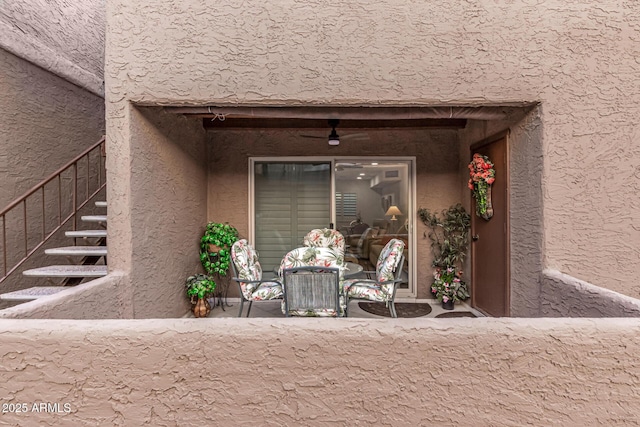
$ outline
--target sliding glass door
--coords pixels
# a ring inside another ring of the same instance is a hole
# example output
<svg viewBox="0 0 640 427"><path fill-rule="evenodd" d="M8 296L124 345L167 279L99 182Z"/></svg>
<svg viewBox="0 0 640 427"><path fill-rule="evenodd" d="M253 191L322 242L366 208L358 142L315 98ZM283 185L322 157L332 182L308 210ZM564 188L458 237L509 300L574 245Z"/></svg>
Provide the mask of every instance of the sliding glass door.
<svg viewBox="0 0 640 427"><path fill-rule="evenodd" d="M332 209L331 200L331 162L292 162L254 161L253 166L254 182L254 227L255 245L260 257L260 261L264 271L269 271L278 266L284 255L293 248L302 246L302 240L311 229L330 227Z"/></svg>
<svg viewBox="0 0 640 427"><path fill-rule="evenodd" d="M292 249L302 246L303 237L314 228L334 227L342 233L348 246L345 255L347 261L360 263L366 271L374 269L382 249L389 240L395 238L405 241L405 262L402 268L403 283L398 287L398 297L415 297L415 237L412 224L415 220L415 160L408 158L377 158L350 157L346 158L322 158L309 161L302 158L276 158L272 159L254 158L250 160L251 176L250 185L252 222L250 226L250 239L258 251L263 270L269 272L279 265L284 255Z"/></svg>

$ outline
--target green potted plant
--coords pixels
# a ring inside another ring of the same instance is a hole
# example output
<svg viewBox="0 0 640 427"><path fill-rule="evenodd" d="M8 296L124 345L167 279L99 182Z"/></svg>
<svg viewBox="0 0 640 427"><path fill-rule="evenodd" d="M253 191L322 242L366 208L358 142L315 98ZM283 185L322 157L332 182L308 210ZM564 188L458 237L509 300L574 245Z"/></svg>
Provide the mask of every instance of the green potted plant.
<svg viewBox="0 0 640 427"><path fill-rule="evenodd" d="M423 208L419 209L418 214L423 223L431 229L423 234L431 240L432 253L434 257L432 265L435 269L431 291L439 302L443 303L443 308L452 309L455 302L467 299L469 295L467 284L461 280L463 263L466 256L469 242L468 238L471 222L471 218L462 205L457 204L445 210L439 215Z"/></svg>
<svg viewBox="0 0 640 427"><path fill-rule="evenodd" d="M227 275L231 261L231 246L238 240L239 236L238 230L227 223L222 223L210 222L207 225L200 242L200 259L206 273L212 277L223 277ZM228 283L220 280L217 295L220 297L225 296L228 288Z"/></svg>
<svg viewBox="0 0 640 427"><path fill-rule="evenodd" d="M453 267L449 267L444 270L437 268L434 273L434 281L431 286L431 291L437 300L442 303L442 307L449 310L453 309L455 302L466 300L470 296L465 282L461 280L462 271L456 272Z"/></svg>
<svg viewBox="0 0 640 427"><path fill-rule="evenodd" d="M187 294L190 298L193 305L193 312L196 317L205 317L209 314L211 307L207 299L209 297L213 294L216 288L216 283L210 276L203 274L197 274L187 278L185 286Z"/></svg>

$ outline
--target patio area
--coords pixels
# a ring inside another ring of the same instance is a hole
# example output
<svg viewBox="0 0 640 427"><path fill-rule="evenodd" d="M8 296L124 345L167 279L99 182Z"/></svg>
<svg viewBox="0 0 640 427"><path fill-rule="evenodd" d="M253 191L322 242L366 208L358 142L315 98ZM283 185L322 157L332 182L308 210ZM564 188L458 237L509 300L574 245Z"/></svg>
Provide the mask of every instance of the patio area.
<svg viewBox="0 0 640 427"><path fill-rule="evenodd" d="M436 299L407 300L397 299L396 305L404 303L429 304L431 307L431 312L421 317L428 318L435 318L443 314L451 316L462 317L484 317L484 315L472 308L466 302L456 303L453 310L444 310ZM281 310L281 300L274 300L272 301L265 301L255 302L251 309L250 318L281 318L285 317ZM238 317L239 300L235 299L229 299L230 306L225 306L224 310L219 306L214 307L208 316L210 318L227 318ZM371 318L380 319L389 318L389 316L382 316L373 314L361 309L359 303L367 304L368 302L353 300L349 302L349 308L348 312L350 318ZM243 317L246 317L247 307L246 303L243 312ZM185 317L194 317L190 310ZM403 317L399 311L399 318Z"/></svg>

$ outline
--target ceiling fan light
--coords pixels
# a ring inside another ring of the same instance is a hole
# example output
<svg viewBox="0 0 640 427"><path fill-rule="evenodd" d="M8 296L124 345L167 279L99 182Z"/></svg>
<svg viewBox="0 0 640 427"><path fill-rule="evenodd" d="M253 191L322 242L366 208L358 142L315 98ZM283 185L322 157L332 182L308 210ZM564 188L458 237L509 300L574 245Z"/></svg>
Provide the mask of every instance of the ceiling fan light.
<svg viewBox="0 0 640 427"><path fill-rule="evenodd" d="M329 146L330 145L335 146L339 145L340 142L339 137L334 128L329 136L328 141Z"/></svg>

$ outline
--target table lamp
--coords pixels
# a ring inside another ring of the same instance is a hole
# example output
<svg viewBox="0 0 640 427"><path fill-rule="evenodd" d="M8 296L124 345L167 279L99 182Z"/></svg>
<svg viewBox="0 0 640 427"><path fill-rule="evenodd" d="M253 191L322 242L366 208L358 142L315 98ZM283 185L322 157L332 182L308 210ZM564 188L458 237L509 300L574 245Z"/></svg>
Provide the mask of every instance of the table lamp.
<svg viewBox="0 0 640 427"><path fill-rule="evenodd" d="M385 214L387 216L391 215L393 217L389 220L393 221L397 221L396 215L402 215L402 213L397 206L393 205L389 207L389 208Z"/></svg>

